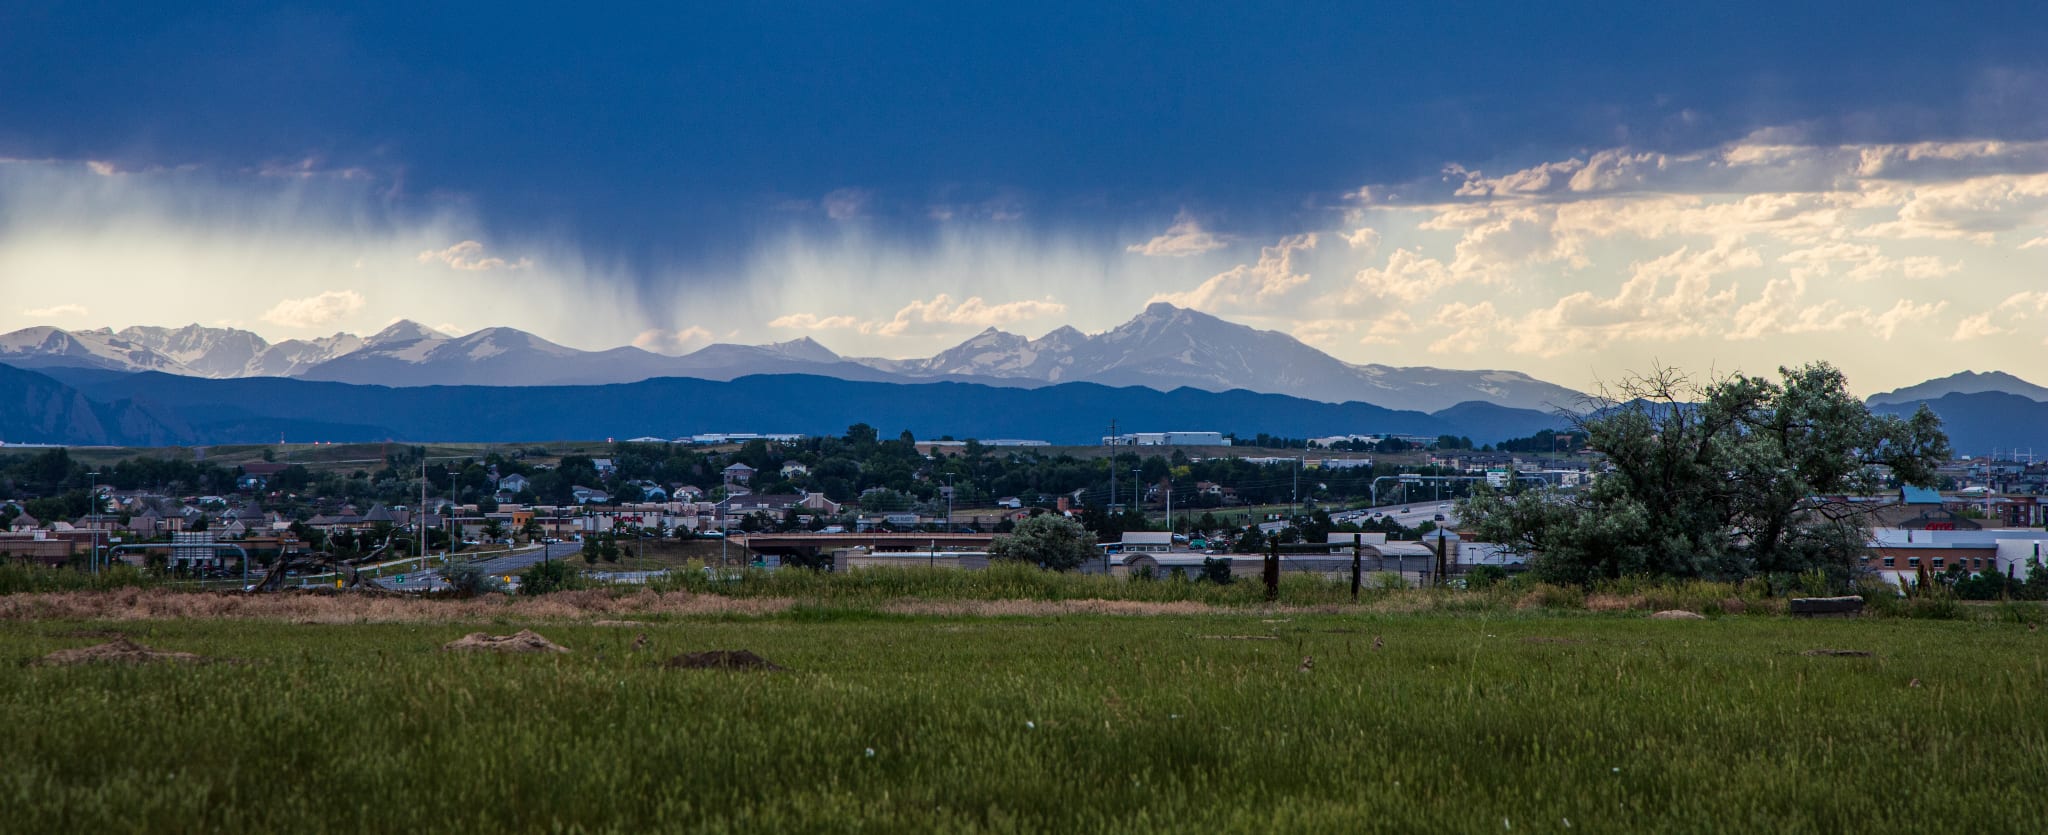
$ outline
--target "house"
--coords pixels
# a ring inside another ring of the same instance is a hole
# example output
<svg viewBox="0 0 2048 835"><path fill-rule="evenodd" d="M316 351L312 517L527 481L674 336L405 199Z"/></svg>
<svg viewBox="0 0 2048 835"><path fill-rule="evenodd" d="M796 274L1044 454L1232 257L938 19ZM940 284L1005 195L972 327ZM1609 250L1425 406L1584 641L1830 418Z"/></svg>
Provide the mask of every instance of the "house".
<svg viewBox="0 0 2048 835"><path fill-rule="evenodd" d="M1122 536L1120 547L1121 553L1158 553L1172 550L1172 534L1167 532L1127 531Z"/></svg>
<svg viewBox="0 0 2048 835"><path fill-rule="evenodd" d="M592 461L593 466L601 476L609 476L616 471L616 466L613 460L609 458L597 458Z"/></svg>
<svg viewBox="0 0 2048 835"><path fill-rule="evenodd" d="M162 517L154 508L147 508L142 513L131 516L126 526L128 530L133 532L145 538L152 538L162 529L163 523Z"/></svg>
<svg viewBox="0 0 2048 835"><path fill-rule="evenodd" d="M515 494L528 490L530 486L529 480L523 475L517 473L500 478L497 483L497 489L502 492Z"/></svg>
<svg viewBox="0 0 2048 835"><path fill-rule="evenodd" d="M751 495L735 496L727 501L727 513L732 514L744 514L758 512L781 513L802 505L806 496L795 494L767 494Z"/></svg>
<svg viewBox="0 0 2048 835"><path fill-rule="evenodd" d="M784 463L780 470L781 475L785 478L792 478L797 476L808 475L809 471L807 465L797 461L792 460Z"/></svg>
<svg viewBox="0 0 2048 835"><path fill-rule="evenodd" d="M600 489L582 486L573 486L571 490L572 499L578 504L607 503L611 498L608 493Z"/></svg>
<svg viewBox="0 0 2048 835"><path fill-rule="evenodd" d="M673 500L680 502L694 502L701 501L705 494L703 490L693 485L680 484L675 486L668 492Z"/></svg>
<svg viewBox="0 0 2048 835"><path fill-rule="evenodd" d="M1018 497L1011 496L999 498L996 502L996 506L1013 510L1023 508L1023 501Z"/></svg>
<svg viewBox="0 0 2048 835"><path fill-rule="evenodd" d="M755 469L743 463L736 462L723 469L723 477L728 483L743 484L748 484L755 473Z"/></svg>
<svg viewBox="0 0 2048 835"><path fill-rule="evenodd" d="M799 506L804 509L816 511L824 515L836 515L840 513L842 508L841 503L830 500L823 493L805 492Z"/></svg>

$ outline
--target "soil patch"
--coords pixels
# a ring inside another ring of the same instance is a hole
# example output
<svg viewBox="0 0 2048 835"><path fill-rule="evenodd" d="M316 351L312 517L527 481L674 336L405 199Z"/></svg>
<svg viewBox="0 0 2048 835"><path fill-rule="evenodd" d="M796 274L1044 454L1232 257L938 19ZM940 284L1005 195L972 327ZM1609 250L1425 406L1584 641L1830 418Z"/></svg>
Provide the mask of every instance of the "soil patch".
<svg viewBox="0 0 2048 835"><path fill-rule="evenodd" d="M664 664L670 668L757 671L772 672L786 669L748 650L714 650L689 653L673 657Z"/></svg>
<svg viewBox="0 0 2048 835"><path fill-rule="evenodd" d="M98 663L140 664L157 663L199 663L206 660L200 656L190 653L156 650L136 643L124 637L118 637L109 642L88 647L54 651L45 656L39 663L50 666L65 666Z"/></svg>
<svg viewBox="0 0 2048 835"><path fill-rule="evenodd" d="M1649 618L1667 620L1701 620L1706 619L1704 615L1694 612L1683 610L1666 610L1653 613Z"/></svg>
<svg viewBox="0 0 2048 835"><path fill-rule="evenodd" d="M1821 648L1804 651L1801 655L1815 657L1875 657L1875 653L1870 651L1838 649Z"/></svg>
<svg viewBox="0 0 2048 835"><path fill-rule="evenodd" d="M522 630L514 634L503 636L494 636L481 632L471 633L457 640L444 645L443 651L490 651L524 653L565 653L569 650L548 640L531 630Z"/></svg>

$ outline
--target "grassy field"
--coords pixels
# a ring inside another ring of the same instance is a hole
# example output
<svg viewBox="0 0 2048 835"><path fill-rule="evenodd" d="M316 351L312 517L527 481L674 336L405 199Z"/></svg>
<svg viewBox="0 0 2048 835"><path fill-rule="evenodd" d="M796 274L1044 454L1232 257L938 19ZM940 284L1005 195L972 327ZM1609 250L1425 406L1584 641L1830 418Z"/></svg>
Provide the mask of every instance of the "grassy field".
<svg viewBox="0 0 2048 835"><path fill-rule="evenodd" d="M1765 615L1675 623L1601 614L1380 615L1242 611L1154 616L929 617L801 603L765 617L648 615L644 624L502 618L493 633L530 625L574 652L545 656L455 655L436 650L477 623L315 625L206 619L0 622L0 776L1 829L17 831L1607 831L2041 831L2048 826L2048 637L2019 623L1895 620L1798 622ZM237 660L196 666L33 666L44 653L103 641L110 629L155 647ZM790 668L782 673L664 669L658 661L686 651L746 648ZM1866 650L1872 657L1805 656L1819 648Z"/></svg>

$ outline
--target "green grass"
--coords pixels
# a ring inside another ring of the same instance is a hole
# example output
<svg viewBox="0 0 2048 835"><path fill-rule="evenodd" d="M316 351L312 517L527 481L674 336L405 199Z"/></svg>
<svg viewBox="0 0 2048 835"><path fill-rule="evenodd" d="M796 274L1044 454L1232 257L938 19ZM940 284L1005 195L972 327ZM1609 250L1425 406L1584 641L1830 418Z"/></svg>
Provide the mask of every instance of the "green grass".
<svg viewBox="0 0 2048 835"><path fill-rule="evenodd" d="M1568 817L1573 831L2041 831L2048 826L2048 695L2044 637L2018 623L1887 620L1800 622L1764 616L1672 623L1602 615L1406 616L1228 614L1172 617L946 618L878 616L820 603L769 619L679 620L632 628L550 621L535 628L576 652L560 656L449 656L434 650L475 625L324 626L187 620L114 624L12 623L0 627L0 828L16 831L1562 831ZM148 645L243 660L197 667L49 668L16 663L100 639L66 636L81 627L122 629ZM656 657L714 648L752 649L790 668L788 673L746 674L659 669ZM1805 657L1800 651L1823 647L1875 651L1876 658ZM644 630L654 649L635 653L628 644Z"/></svg>

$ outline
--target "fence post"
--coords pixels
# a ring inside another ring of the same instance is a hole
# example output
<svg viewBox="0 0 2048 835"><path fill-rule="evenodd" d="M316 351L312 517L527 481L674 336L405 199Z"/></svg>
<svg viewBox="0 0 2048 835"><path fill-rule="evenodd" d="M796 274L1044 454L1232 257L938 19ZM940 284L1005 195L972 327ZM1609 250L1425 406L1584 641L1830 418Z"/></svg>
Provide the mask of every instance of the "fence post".
<svg viewBox="0 0 2048 835"><path fill-rule="evenodd" d="M1350 590L1352 602L1357 602L1359 598L1362 575L1362 534L1354 533L1353 556Z"/></svg>
<svg viewBox="0 0 2048 835"><path fill-rule="evenodd" d="M1442 586L1447 585L1448 562L1446 552L1446 544L1445 535L1439 527L1436 548L1436 574L1434 580L1435 585Z"/></svg>
<svg viewBox="0 0 2048 835"><path fill-rule="evenodd" d="M1269 540L1269 552L1265 560L1263 575L1266 588L1266 598L1269 602L1276 601L1278 596L1280 567L1279 558L1279 544L1277 536Z"/></svg>

